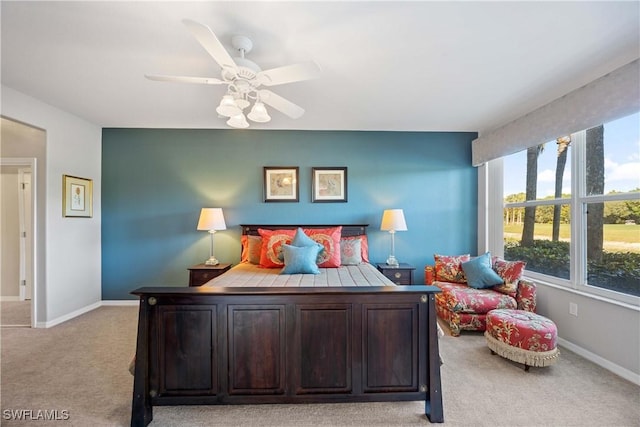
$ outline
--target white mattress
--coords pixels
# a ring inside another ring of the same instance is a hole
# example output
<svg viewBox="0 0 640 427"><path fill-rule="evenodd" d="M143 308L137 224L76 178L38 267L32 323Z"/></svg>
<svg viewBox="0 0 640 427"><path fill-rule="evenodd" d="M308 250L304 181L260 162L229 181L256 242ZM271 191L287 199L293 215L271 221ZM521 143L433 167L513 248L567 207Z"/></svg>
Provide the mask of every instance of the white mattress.
<svg viewBox="0 0 640 427"><path fill-rule="evenodd" d="M381 273L372 265L368 263L363 263L356 265L342 266L338 268L320 268L320 275L308 274L280 275L281 268L262 268L256 265L248 263L242 263L235 266L229 271L215 278L202 286L229 287L328 287L397 286Z"/></svg>

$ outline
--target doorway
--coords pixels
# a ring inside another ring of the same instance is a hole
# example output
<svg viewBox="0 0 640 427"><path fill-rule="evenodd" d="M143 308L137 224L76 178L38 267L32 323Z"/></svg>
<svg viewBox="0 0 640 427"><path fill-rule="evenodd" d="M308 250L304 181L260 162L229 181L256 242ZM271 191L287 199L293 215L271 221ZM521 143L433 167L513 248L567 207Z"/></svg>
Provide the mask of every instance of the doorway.
<svg viewBox="0 0 640 427"><path fill-rule="evenodd" d="M44 151L46 131L1 117L2 155L0 159L0 245L0 324L4 327L37 327L38 287L38 226L37 200L38 183L38 158L42 157L40 153Z"/></svg>
<svg viewBox="0 0 640 427"><path fill-rule="evenodd" d="M0 167L1 227L1 262L2 267L0 275L0 321L3 327L33 327L34 299L34 247L33 172L30 159L3 159Z"/></svg>

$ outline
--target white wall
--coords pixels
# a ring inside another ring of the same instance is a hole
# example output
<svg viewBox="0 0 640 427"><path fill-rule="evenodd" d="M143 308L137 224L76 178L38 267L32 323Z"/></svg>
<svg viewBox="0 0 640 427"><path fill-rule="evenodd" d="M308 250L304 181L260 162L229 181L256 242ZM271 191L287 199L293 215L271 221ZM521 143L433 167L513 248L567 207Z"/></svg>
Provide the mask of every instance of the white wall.
<svg viewBox="0 0 640 427"><path fill-rule="evenodd" d="M540 284L537 293L538 313L552 319L556 323L561 344L594 362L637 384L640 384L640 312L637 308L614 302L555 286ZM569 303L575 303L578 307L578 316L569 315Z"/></svg>
<svg viewBox="0 0 640 427"><path fill-rule="evenodd" d="M101 294L101 128L82 119L7 87L2 85L0 113L4 116L46 130L46 151L45 184L38 189L40 202L44 193L45 213L44 223L38 231L44 234L44 250L38 248L38 253L45 256L38 256L38 326L51 326L100 304ZM92 218L62 218L62 178L64 174L93 179L94 202Z"/></svg>

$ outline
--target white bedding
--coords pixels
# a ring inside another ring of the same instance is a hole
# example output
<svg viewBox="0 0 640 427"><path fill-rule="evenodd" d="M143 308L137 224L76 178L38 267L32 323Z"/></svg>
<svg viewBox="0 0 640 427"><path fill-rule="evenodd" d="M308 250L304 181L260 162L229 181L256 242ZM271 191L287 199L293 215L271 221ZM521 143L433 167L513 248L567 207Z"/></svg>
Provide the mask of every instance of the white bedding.
<svg viewBox="0 0 640 427"><path fill-rule="evenodd" d="M356 265L342 266L338 268L320 268L320 275L304 274L280 275L281 268L262 268L257 265L246 263L242 263L235 266L229 271L207 282L202 286L229 287L312 287L383 286L396 286L393 282L383 275L372 265L368 263L363 263Z"/></svg>

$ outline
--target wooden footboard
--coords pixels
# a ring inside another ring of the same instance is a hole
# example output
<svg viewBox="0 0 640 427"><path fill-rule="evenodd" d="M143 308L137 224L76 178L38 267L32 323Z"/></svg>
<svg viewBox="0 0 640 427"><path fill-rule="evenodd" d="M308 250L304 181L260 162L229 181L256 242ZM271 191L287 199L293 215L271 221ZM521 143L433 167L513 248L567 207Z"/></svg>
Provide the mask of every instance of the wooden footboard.
<svg viewBox="0 0 640 427"><path fill-rule="evenodd" d="M444 422L434 296L440 289L430 286L399 286L395 287L336 288L141 288L133 292L140 300L131 426L146 426L153 419L153 406L161 405L405 401L425 400L425 415L433 422Z"/></svg>

